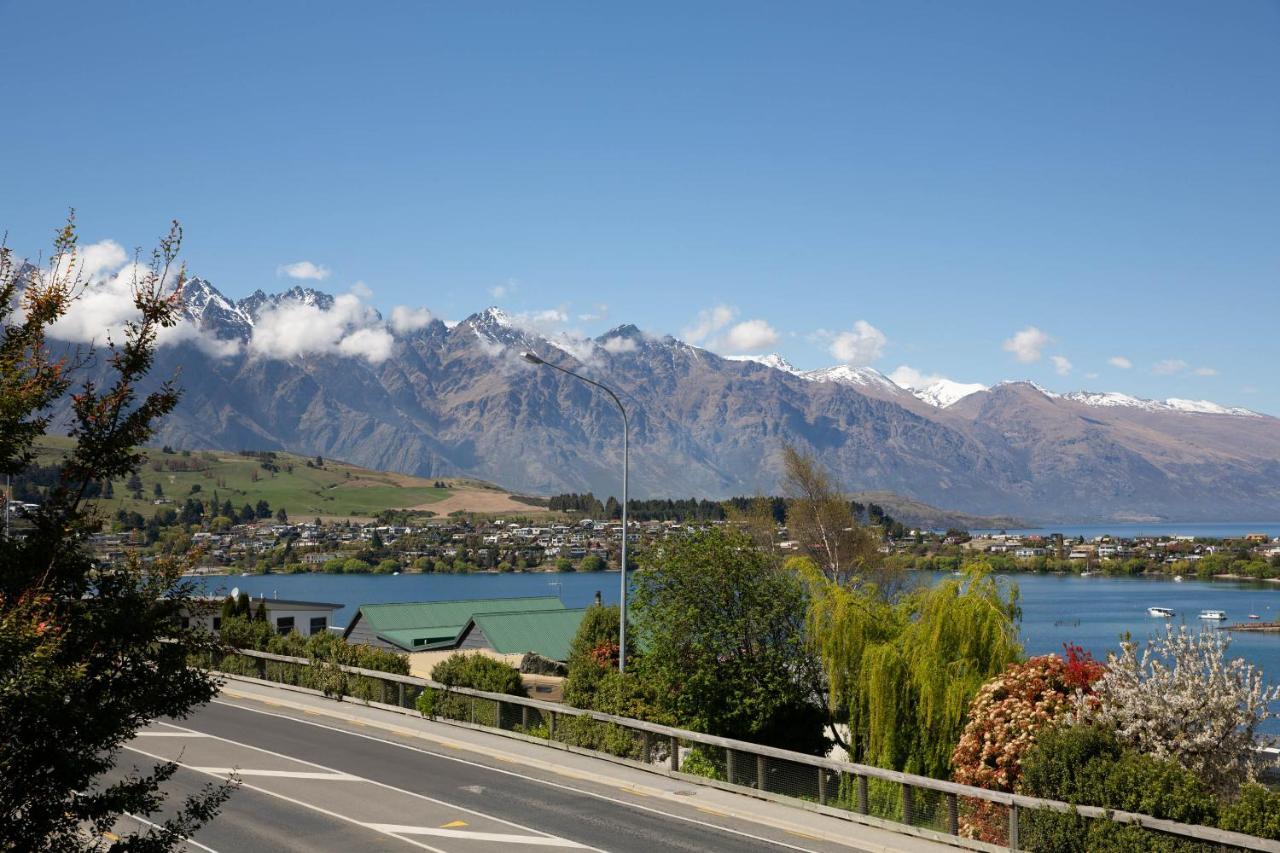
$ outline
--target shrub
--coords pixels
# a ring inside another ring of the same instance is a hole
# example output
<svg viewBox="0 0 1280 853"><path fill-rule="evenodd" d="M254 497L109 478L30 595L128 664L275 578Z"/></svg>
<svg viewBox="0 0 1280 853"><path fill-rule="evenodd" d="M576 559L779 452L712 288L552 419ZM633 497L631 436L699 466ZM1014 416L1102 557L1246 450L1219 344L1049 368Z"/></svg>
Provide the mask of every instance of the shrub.
<svg viewBox="0 0 1280 853"><path fill-rule="evenodd" d="M1213 826L1217 822L1219 803L1206 781L1170 760L1141 755L1125 748L1115 733L1090 724L1045 728L1023 758L1019 793L1084 805L1142 813L1175 821ZM1077 815L1045 811L1026 812L1020 841L1026 848L1041 851L1105 851L1192 850L1201 848L1132 826L1124 827L1105 820L1090 820Z"/></svg>
<svg viewBox="0 0 1280 853"><path fill-rule="evenodd" d="M432 670L432 679L450 687L464 687L487 692L522 696L526 695L517 669L485 655L456 653L435 665Z"/></svg>
<svg viewBox="0 0 1280 853"><path fill-rule="evenodd" d="M1220 828L1270 839L1280 839L1280 793L1255 783L1250 783L1242 786L1235 801L1224 808L1219 823Z"/></svg>
<svg viewBox="0 0 1280 853"><path fill-rule="evenodd" d="M1023 663L1009 665L1004 672L984 684L969 707L967 724L951 759L954 781L993 790L1012 791L1021 771L1021 761L1039 731L1068 715L1075 708L1074 694L1091 692L1091 685L1102 674L1102 666L1076 647L1068 645L1066 659L1057 655L1034 657ZM961 823L961 835L993 843L1004 843L1008 831L1004 808L982 800L966 801Z"/></svg>

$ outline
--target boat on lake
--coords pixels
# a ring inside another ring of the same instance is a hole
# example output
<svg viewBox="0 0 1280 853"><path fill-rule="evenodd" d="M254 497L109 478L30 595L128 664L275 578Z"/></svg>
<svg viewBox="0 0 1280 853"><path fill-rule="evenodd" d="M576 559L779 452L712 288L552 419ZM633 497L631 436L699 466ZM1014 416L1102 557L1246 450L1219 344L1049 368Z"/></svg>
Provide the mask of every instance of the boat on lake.
<svg viewBox="0 0 1280 853"><path fill-rule="evenodd" d="M1165 607L1152 606L1147 608L1148 614L1153 617L1164 618L1172 618L1177 615L1173 609Z"/></svg>
<svg viewBox="0 0 1280 853"><path fill-rule="evenodd" d="M1180 575L1176 575L1173 579L1174 582L1179 582L1180 584L1184 580L1182 576Z"/></svg>
<svg viewBox="0 0 1280 853"><path fill-rule="evenodd" d="M1226 620L1227 616L1226 612L1222 610L1205 609L1201 611L1199 618L1203 620L1224 621Z"/></svg>

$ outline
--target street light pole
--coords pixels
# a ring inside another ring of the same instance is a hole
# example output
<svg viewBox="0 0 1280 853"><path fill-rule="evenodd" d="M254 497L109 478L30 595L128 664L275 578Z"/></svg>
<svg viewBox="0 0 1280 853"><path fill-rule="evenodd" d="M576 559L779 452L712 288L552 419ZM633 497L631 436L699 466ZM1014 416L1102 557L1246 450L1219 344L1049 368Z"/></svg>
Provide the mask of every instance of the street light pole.
<svg viewBox="0 0 1280 853"><path fill-rule="evenodd" d="M622 533L621 556L619 645L619 673L625 672L625 661L628 589L627 584L628 495L629 453L629 424L626 410L617 395L605 385L547 361L531 351L527 351L521 354L525 360L536 365L545 365L598 388L605 392L613 401L621 414L624 428L624 439L623 443L624 457L622 495Z"/></svg>

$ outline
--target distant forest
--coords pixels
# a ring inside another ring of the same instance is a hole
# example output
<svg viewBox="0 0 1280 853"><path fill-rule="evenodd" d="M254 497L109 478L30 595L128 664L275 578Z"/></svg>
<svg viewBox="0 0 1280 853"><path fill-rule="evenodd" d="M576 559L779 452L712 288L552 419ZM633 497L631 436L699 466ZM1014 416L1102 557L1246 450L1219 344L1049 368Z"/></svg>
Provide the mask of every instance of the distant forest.
<svg viewBox="0 0 1280 853"><path fill-rule="evenodd" d="M739 496L720 501L693 498L628 500L629 519L641 521L703 522L725 520L728 509L746 511L761 498ZM593 518L621 519L621 503L611 496L603 503L591 493L568 493L556 495L548 499L547 506L550 510L577 513ZM906 534L906 528L894 519L879 504L850 501L850 507L855 517L865 523L883 527L887 534L896 538ZM769 505L775 521L785 525L787 499L771 495L763 498Z"/></svg>

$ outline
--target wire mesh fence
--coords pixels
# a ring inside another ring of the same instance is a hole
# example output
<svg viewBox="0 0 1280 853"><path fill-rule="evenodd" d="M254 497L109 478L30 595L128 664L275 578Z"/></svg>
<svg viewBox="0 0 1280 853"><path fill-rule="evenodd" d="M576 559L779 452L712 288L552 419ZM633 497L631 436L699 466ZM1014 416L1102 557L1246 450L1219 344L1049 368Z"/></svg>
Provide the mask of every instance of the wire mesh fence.
<svg viewBox="0 0 1280 853"><path fill-rule="evenodd" d="M1083 850L1118 844L1126 849L1194 853L1242 850L1280 852L1280 842L1220 830L1098 808L1025 797L707 735L513 695L504 695L448 686L425 679L249 650L234 650L220 659L209 658L207 666L220 672L318 691L326 696L388 706L436 720L503 732L615 759L656 772L681 774L710 784L980 850Z"/></svg>

